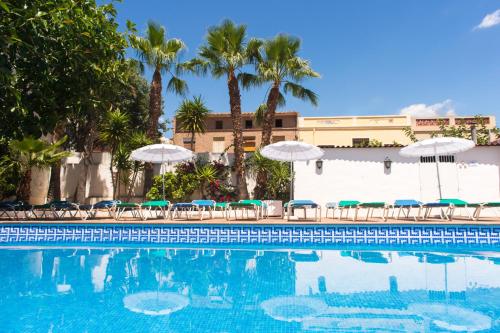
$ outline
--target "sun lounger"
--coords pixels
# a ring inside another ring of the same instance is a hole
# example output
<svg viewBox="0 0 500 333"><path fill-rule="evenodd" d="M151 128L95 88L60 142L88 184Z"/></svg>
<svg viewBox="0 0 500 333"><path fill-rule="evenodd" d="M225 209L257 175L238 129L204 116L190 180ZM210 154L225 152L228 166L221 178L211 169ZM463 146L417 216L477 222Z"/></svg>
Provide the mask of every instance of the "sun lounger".
<svg viewBox="0 0 500 333"><path fill-rule="evenodd" d="M332 218L335 218L335 213L338 209L339 215L338 219L340 220L342 218L344 210L345 211L347 211L346 218L348 218L350 210L352 209L356 209L357 205L361 202L360 201L354 200L342 200L338 202L333 202L327 203L326 208L326 217L328 217L328 213L330 209L332 212Z"/></svg>
<svg viewBox="0 0 500 333"><path fill-rule="evenodd" d="M0 218L4 217L8 218L12 220L16 220L27 219L31 217L32 211L32 206L24 203L20 201L5 201L0 203ZM24 215L21 219L21 213L24 213Z"/></svg>
<svg viewBox="0 0 500 333"><path fill-rule="evenodd" d="M45 218L49 218L49 214L54 219L62 219L66 217L74 218L78 216L82 219L86 219L86 213L79 209L79 205L75 203L68 201L52 201L48 203L41 205L32 205L32 214L34 218L40 219Z"/></svg>
<svg viewBox="0 0 500 333"><path fill-rule="evenodd" d="M140 204L140 213L144 221L150 218L162 218L166 219L169 213L171 205L170 201L164 200L156 200L152 201L147 201Z"/></svg>
<svg viewBox="0 0 500 333"><path fill-rule="evenodd" d="M457 199L454 198L450 199L440 199L439 201L440 203L449 204L447 211L448 218L449 220L453 219L454 213L457 208L464 209L471 220L475 220L474 219L473 211L471 212L470 208L474 208L474 209L480 206L480 204L474 203L469 203L460 199Z"/></svg>
<svg viewBox="0 0 500 333"><path fill-rule="evenodd" d="M242 211L242 218L244 218L244 213L246 213L246 218L249 219L249 211L254 212L255 220L259 220L260 216L260 212L263 205L262 201L258 200L243 200L239 202L232 202L228 203L226 214L226 219L229 220L231 216L231 212L234 212L234 217L237 221L238 217L238 211Z"/></svg>
<svg viewBox="0 0 500 333"><path fill-rule="evenodd" d="M264 202L260 200L253 200L245 199L247 200L242 200L238 201L241 203L250 204L255 204L259 211L261 219L268 218L268 205Z"/></svg>
<svg viewBox="0 0 500 333"><path fill-rule="evenodd" d="M302 209L304 213L304 219L307 219L307 210L310 209L314 209L315 214L314 221L318 221L318 215L319 217L319 221L321 221L321 206L313 201L311 200L292 200L285 204L285 211L287 216L287 220L289 220L292 215L293 211L296 209Z"/></svg>
<svg viewBox="0 0 500 333"><path fill-rule="evenodd" d="M125 202L122 202L118 203L112 207L114 218L116 220L120 220L123 216L125 213L130 212L132 216L132 217L141 219L142 220L144 219L141 213L141 204L139 203Z"/></svg>
<svg viewBox="0 0 500 333"><path fill-rule="evenodd" d="M419 201L411 199L400 199L394 201L394 203L389 207L392 208L392 218L394 218L394 214L397 209L399 211L394 219L399 219L402 212L405 218L409 218L413 209L418 209L418 212L412 216L415 221L419 219L421 215L423 207L423 203Z"/></svg>
<svg viewBox="0 0 500 333"><path fill-rule="evenodd" d="M360 202L356 207L354 215L353 221L356 221L358 217L359 210L362 209L366 209L367 211L365 221L369 220L367 219L374 216L373 215L373 214L375 210L381 210L381 216L380 216L383 221L386 221L387 214L388 208L387 204L384 202Z"/></svg>
<svg viewBox="0 0 500 333"><path fill-rule="evenodd" d="M495 209L497 217L500 206L500 201L496 202L490 202L482 203L477 206L474 211L473 216L475 220L478 220L480 217L481 212L486 209L491 209L491 208Z"/></svg>
<svg viewBox="0 0 500 333"><path fill-rule="evenodd" d="M186 219L190 219L189 212L198 212L200 220L203 220L204 212L208 212L211 219L213 217L212 214L213 210L215 210L216 206L216 202L212 200L193 200L192 202L186 203L177 203L172 206L170 215L171 219L178 218L182 217L182 212L185 212Z"/></svg>
<svg viewBox="0 0 500 333"><path fill-rule="evenodd" d="M227 217L227 213L229 205L229 203L227 202L218 202L215 204L214 211L221 211L223 213L223 217L225 218Z"/></svg>
<svg viewBox="0 0 500 333"><path fill-rule="evenodd" d="M451 204L448 202L444 202L439 201L435 202L423 203L422 208L424 211L423 218L424 220L429 219L430 216L434 208L439 208L440 218L443 219L450 220L449 216Z"/></svg>
<svg viewBox="0 0 500 333"><path fill-rule="evenodd" d="M93 219L97 218L97 213L100 211L106 211L111 219L113 216L113 209L116 204L121 203L121 201L117 200L104 200L98 202L94 204L90 204L78 205L78 208L85 213L86 216L85 219Z"/></svg>

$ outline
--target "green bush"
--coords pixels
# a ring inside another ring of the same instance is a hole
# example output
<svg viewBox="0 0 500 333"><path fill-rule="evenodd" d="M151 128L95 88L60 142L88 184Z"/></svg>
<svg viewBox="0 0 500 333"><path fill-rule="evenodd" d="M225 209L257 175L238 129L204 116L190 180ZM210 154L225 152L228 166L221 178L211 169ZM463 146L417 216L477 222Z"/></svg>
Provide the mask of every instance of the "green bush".
<svg viewBox="0 0 500 333"><path fill-rule="evenodd" d="M195 190L200 187L198 176L194 173L178 173L168 172L163 175L163 182L162 179L162 175L155 176L153 179L153 186L146 196L147 200L163 200L163 187L164 185L165 198L176 202L188 200Z"/></svg>

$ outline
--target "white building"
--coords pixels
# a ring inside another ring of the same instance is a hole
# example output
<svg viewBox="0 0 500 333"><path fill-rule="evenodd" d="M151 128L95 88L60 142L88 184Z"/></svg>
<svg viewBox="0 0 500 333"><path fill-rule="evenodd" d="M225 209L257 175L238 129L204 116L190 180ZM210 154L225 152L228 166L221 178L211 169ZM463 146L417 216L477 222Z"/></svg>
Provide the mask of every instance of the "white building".
<svg viewBox="0 0 500 333"><path fill-rule="evenodd" d="M310 199L322 205L342 200L377 201L391 202L397 199L415 199L425 202L434 201L439 198L436 167L435 163L430 159L406 158L399 155L400 147L344 148L325 146L321 169L316 161L294 162L295 178L294 199ZM500 144L477 146L469 151L452 156L440 157L441 163L439 163L443 198L458 198L471 202L500 201Z"/></svg>

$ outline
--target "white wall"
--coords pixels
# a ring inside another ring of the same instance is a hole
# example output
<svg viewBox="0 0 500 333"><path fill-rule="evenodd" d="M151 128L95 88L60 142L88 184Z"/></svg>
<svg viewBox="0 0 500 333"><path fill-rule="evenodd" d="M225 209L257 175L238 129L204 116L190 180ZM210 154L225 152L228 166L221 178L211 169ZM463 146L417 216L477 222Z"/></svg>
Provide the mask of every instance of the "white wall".
<svg viewBox="0 0 500 333"><path fill-rule="evenodd" d="M436 174L436 168L434 163L419 163L417 158L405 158L398 155L400 148L382 148L331 148L325 149L322 171L316 170L316 161L300 162L295 162L295 184L294 195L295 199L311 199L323 205L328 202L343 200L378 201L390 202L396 199L415 199L423 201L433 201L439 198ZM456 163L440 163L440 170L443 198L460 198L469 202L496 201L500 200L500 146L485 146L475 148L467 152L456 155ZM393 161L390 171L385 170L383 162L386 157Z"/></svg>

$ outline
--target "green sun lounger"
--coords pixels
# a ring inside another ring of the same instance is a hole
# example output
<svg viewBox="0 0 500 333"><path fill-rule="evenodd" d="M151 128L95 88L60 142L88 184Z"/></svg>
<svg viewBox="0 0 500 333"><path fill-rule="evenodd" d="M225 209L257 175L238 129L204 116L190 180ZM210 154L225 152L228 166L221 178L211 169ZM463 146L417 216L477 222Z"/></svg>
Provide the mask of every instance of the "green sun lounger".
<svg viewBox="0 0 500 333"><path fill-rule="evenodd" d="M356 206L353 221L359 220L358 219L358 214L361 209L366 209L366 214L365 221L369 220L368 219L368 218L373 217L375 210L380 210L381 212L381 216L380 216L383 221L386 221L387 218L388 206L385 202L361 202Z"/></svg>
<svg viewBox="0 0 500 333"><path fill-rule="evenodd" d="M209 212L209 217L211 218L213 217L212 212L216 206L216 202L213 200L197 199L199 200L193 200L190 202L178 203L172 204L170 212L170 217L173 221L174 218L182 218L182 212L184 212L187 220L191 219L190 218L190 213L197 212L200 220L202 220L205 212Z"/></svg>
<svg viewBox="0 0 500 333"><path fill-rule="evenodd" d="M234 217L237 221L239 219L237 214L239 211L242 212L241 219L244 219L244 213L246 213L246 219L250 218L249 217L249 212L252 211L255 217L255 220L259 220L261 216L261 212L263 208L264 203L259 200L242 200L238 202L230 202L227 207L226 214L226 219L230 221L231 213L234 213Z"/></svg>
<svg viewBox="0 0 500 333"><path fill-rule="evenodd" d="M328 217L328 213L331 209L332 213L332 219L335 218L335 212L339 210L339 215L338 219L340 220L343 216L343 212L346 211L347 212L346 217L347 218L349 217L349 213L351 209L356 209L357 205L360 204L360 201L354 200L342 200L338 202L331 202L326 204L326 217Z"/></svg>
<svg viewBox="0 0 500 333"><path fill-rule="evenodd" d="M500 201L496 201L498 202L487 202L479 204L475 209L473 216L475 220L478 220L480 217L481 212L486 209L490 209L494 208L497 213L496 215L498 216L498 212L500 209Z"/></svg>
<svg viewBox="0 0 500 333"><path fill-rule="evenodd" d="M166 218L168 214L170 207L170 202L166 200L156 200L154 201L148 201L141 203L122 202L118 203L114 206L115 212L115 220L121 219L126 212L131 212L132 217L141 219L142 220L146 220L149 218L157 218L161 217Z"/></svg>

